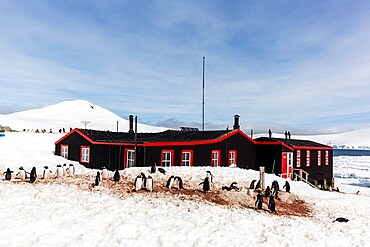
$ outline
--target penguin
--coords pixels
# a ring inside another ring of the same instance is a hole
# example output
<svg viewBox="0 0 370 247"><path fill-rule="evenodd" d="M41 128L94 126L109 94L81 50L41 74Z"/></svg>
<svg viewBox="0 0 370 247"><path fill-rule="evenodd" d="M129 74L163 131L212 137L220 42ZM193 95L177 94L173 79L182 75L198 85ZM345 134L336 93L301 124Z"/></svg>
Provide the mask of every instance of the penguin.
<svg viewBox="0 0 370 247"><path fill-rule="evenodd" d="M36 171L36 167L33 167L30 174L30 182L33 183L36 181L37 177Z"/></svg>
<svg viewBox="0 0 370 247"><path fill-rule="evenodd" d="M258 191L256 190L261 189L260 181L259 179L255 187L255 191Z"/></svg>
<svg viewBox="0 0 370 247"><path fill-rule="evenodd" d="M148 176L146 180L146 184L145 188L149 191L152 192L153 190L153 180L151 176Z"/></svg>
<svg viewBox="0 0 370 247"><path fill-rule="evenodd" d="M73 177L75 173L75 168L73 164L69 164L69 168L68 166L67 171L68 176Z"/></svg>
<svg viewBox="0 0 370 247"><path fill-rule="evenodd" d="M152 173L152 174L156 172L156 162L153 162L151 168L150 173Z"/></svg>
<svg viewBox="0 0 370 247"><path fill-rule="evenodd" d="M271 189L272 195L276 196L275 197L275 199L279 199L278 198L279 185L277 180L275 180L272 182Z"/></svg>
<svg viewBox="0 0 370 247"><path fill-rule="evenodd" d="M100 186L102 181L102 179L101 175L99 171L97 171L97 175L96 176L94 185L96 186Z"/></svg>
<svg viewBox="0 0 370 247"><path fill-rule="evenodd" d="M165 187L171 189L175 181L174 182L175 179L173 178L175 178L172 174L172 177L171 175L167 181L167 183Z"/></svg>
<svg viewBox="0 0 370 247"><path fill-rule="evenodd" d="M255 188L255 184L256 180L252 180L250 184L249 189L254 189Z"/></svg>
<svg viewBox="0 0 370 247"><path fill-rule="evenodd" d="M101 173L102 179L104 179L108 178L108 172L107 168L103 166L102 168L102 172Z"/></svg>
<svg viewBox="0 0 370 247"><path fill-rule="evenodd" d="M67 166L65 162L63 165L63 177L66 173Z"/></svg>
<svg viewBox="0 0 370 247"><path fill-rule="evenodd" d="M249 196L253 198L254 190L255 189L248 189L248 193L247 191L248 195Z"/></svg>
<svg viewBox="0 0 370 247"><path fill-rule="evenodd" d="M270 195L268 201L268 208L271 212L275 212L276 213L275 203L274 199L274 195Z"/></svg>
<svg viewBox="0 0 370 247"><path fill-rule="evenodd" d="M46 179L50 177L50 175L52 172L53 171L49 170L48 166L44 166L43 177L43 179Z"/></svg>
<svg viewBox="0 0 370 247"><path fill-rule="evenodd" d="M208 170L209 171L205 171L207 172L207 176L210 183L213 183L213 179L214 177L210 171Z"/></svg>
<svg viewBox="0 0 370 247"><path fill-rule="evenodd" d="M10 181L11 179L11 173L12 173L14 172L9 169L11 168L7 168L6 172L2 173L5 174L5 180L6 180Z"/></svg>
<svg viewBox="0 0 370 247"><path fill-rule="evenodd" d="M61 165L57 165L56 176L57 177L63 177L64 173L63 167Z"/></svg>
<svg viewBox="0 0 370 247"><path fill-rule="evenodd" d="M271 190L269 186L267 186L264 192L264 197L269 197L271 193Z"/></svg>
<svg viewBox="0 0 370 247"><path fill-rule="evenodd" d="M285 188L286 192L290 193L290 185L288 181L286 181L284 186L282 187Z"/></svg>
<svg viewBox="0 0 370 247"><path fill-rule="evenodd" d="M120 182L120 174L117 168L114 173L113 180L116 182Z"/></svg>
<svg viewBox="0 0 370 247"><path fill-rule="evenodd" d="M239 191L239 188L236 186L237 182L232 182L230 186L222 186L222 190L225 190L230 191L234 189L234 190Z"/></svg>
<svg viewBox="0 0 370 247"><path fill-rule="evenodd" d="M347 218L339 217L337 218L333 221L333 223L337 221L338 222L343 222L347 223L349 220Z"/></svg>
<svg viewBox="0 0 370 247"><path fill-rule="evenodd" d="M256 205L258 210L262 209L263 199L263 197L261 193L259 192L258 191L255 203L255 207Z"/></svg>
<svg viewBox="0 0 370 247"><path fill-rule="evenodd" d="M147 178L145 174L146 173L141 172L140 174L142 178L142 184L143 186L141 187L146 187L146 182Z"/></svg>
<svg viewBox="0 0 370 247"><path fill-rule="evenodd" d="M141 190L142 186L142 179L141 175L138 175L135 180L135 189L134 189L136 192L140 190Z"/></svg>
<svg viewBox="0 0 370 247"><path fill-rule="evenodd" d="M279 199L279 195L278 197L279 191L277 190L273 192L273 194L275 198L275 199Z"/></svg>
<svg viewBox="0 0 370 247"><path fill-rule="evenodd" d="M158 171L163 174L165 174L166 173L165 169L164 169L160 167L158 167Z"/></svg>
<svg viewBox="0 0 370 247"><path fill-rule="evenodd" d="M230 187L226 186L222 186L222 190L225 190L230 191Z"/></svg>
<svg viewBox="0 0 370 247"><path fill-rule="evenodd" d="M27 174L23 167L21 165L19 168L19 172L15 175L20 177L18 178L21 179L23 181L27 178Z"/></svg>
<svg viewBox="0 0 370 247"><path fill-rule="evenodd" d="M275 191L274 190L280 191L279 190L279 185L277 180L274 180L272 183L271 190Z"/></svg>
<svg viewBox="0 0 370 247"><path fill-rule="evenodd" d="M174 183L177 184L177 187L180 191L180 189L184 189L183 184L182 178L178 176L175 176L174 179Z"/></svg>
<svg viewBox="0 0 370 247"><path fill-rule="evenodd" d="M231 189L229 190L235 189L233 190L239 191L240 189L236 186L237 184L237 182L232 182L229 188Z"/></svg>
<svg viewBox="0 0 370 247"><path fill-rule="evenodd" d="M206 194L210 189L210 184L209 179L210 178L206 177L203 182L202 182L198 185L202 185L203 183L203 190Z"/></svg>

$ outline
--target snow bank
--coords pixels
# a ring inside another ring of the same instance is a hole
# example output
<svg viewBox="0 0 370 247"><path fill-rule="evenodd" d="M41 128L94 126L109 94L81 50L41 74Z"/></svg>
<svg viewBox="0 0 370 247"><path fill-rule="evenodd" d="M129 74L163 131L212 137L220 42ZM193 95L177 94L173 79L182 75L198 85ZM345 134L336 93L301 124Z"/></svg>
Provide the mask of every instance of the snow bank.
<svg viewBox="0 0 370 247"><path fill-rule="evenodd" d="M109 194L104 187L90 191L82 190L74 185L59 184L27 183L0 181L0 234L3 238L1 243L5 246L103 246L249 246L366 246L370 241L369 223L370 217L366 209L370 202L369 188L350 185L338 178L337 185L345 191L351 186L361 191L358 195L333 192L319 191L299 182L291 182L291 191L312 206L313 212L311 217L279 216L246 208L231 208L173 197L163 194L152 196L148 193L132 193L129 197L122 198ZM78 164L53 155L54 142L62 136L58 134L7 133L6 137L0 139L0 168L4 170L9 167L16 172L21 165L27 170L34 166L39 170L45 165L54 168L57 164L74 163L78 174L93 175L96 171L87 169ZM210 170L215 176L215 186L229 185L233 180L245 188L252 179L258 179L258 172L233 168L196 168L174 167L167 170L166 178L173 173L182 176L186 185L200 182L205 176L205 171ZM343 174L352 173L359 174L355 162L362 161L342 157L339 163L347 162L349 170L341 170L335 165L335 173ZM122 171L123 176L132 179L141 171L147 172L147 168L132 168ZM284 180L267 174L267 184L277 179L282 187ZM349 219L348 223L332 222L337 217L345 217ZM369 169L370 161L366 160L362 165L364 169ZM333 158L336 165L339 159ZM356 168L351 170L351 165Z"/></svg>

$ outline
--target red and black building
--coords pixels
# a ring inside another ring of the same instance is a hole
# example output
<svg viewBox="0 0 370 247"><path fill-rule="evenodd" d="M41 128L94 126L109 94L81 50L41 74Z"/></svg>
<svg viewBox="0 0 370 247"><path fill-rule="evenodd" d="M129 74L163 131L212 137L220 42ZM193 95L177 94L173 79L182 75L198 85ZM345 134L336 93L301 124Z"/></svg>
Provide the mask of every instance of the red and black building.
<svg viewBox="0 0 370 247"><path fill-rule="evenodd" d="M257 144L257 151L256 158L259 166L265 166L266 173L274 173L283 177L293 179L299 175L299 177L305 179L314 184L333 184L333 148L329 146L308 140L287 139L279 138L260 137L255 140Z"/></svg>
<svg viewBox="0 0 370 247"><path fill-rule="evenodd" d="M104 167L110 170L122 169L134 166L149 166L155 163L160 166L235 166L246 169L258 170L260 166L264 166L266 172L293 179L300 178L315 184L333 184L333 148L322 144L307 140L302 140L261 137L254 140L239 129L239 116L235 115L233 130L198 131L192 128L182 128L182 130L168 130L157 133L133 133L133 117L130 115L130 128L128 132L116 132L80 129L74 129L55 143L55 154L79 162L87 167L97 169Z"/></svg>
<svg viewBox="0 0 370 247"><path fill-rule="evenodd" d="M158 133L133 133L131 126L129 132L113 132L92 130L76 129L67 134L55 143L55 154L62 156L70 160L78 161L87 167L98 169L104 166L109 170L122 169L133 166L149 166L155 163L160 166L235 166L247 169L256 169L256 145L255 141L242 132L236 122L233 130L199 131L193 129L173 130L169 130Z"/></svg>

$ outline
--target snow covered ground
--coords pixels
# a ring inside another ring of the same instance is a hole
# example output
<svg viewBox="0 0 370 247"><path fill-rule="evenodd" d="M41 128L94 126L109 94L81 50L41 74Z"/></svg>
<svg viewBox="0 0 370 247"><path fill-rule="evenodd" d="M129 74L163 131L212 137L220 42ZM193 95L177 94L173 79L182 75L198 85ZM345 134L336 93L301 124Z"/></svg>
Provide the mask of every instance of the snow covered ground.
<svg viewBox="0 0 370 247"><path fill-rule="evenodd" d="M121 198L112 194L104 187L84 191L74 184L68 184L55 180L51 183L37 182L33 184L16 180L4 182L2 173L9 167L16 173L21 165L29 172L34 165L40 174L44 165L48 165L54 171L57 164L72 163L76 166L78 175L94 175L97 171L87 169L75 162L68 161L58 156L53 155L54 143L62 134L10 133L6 133L6 137L0 137L0 226L1 246L253 246L370 246L370 215L366 207L370 204L370 189L366 181L370 174L370 157L334 157L336 184L343 193L320 191L312 188L300 182L290 182L293 193L309 204L312 209L312 216L305 217L274 215L263 211L258 211L244 207L231 207L193 200L184 200L183 198L160 193L131 193L128 197ZM211 170L216 179L215 186L228 185L233 181L244 187L253 179L258 179L258 172L234 168L194 168L174 167L168 170L168 176L172 174L180 175L188 187L204 178L206 170ZM123 178L132 180L141 171L147 172L148 168L131 168L121 172ZM268 184L277 179L282 187L284 180L272 175L267 175ZM349 218L349 223L332 222L338 217ZM246 189L232 193L244 193L247 198Z"/></svg>

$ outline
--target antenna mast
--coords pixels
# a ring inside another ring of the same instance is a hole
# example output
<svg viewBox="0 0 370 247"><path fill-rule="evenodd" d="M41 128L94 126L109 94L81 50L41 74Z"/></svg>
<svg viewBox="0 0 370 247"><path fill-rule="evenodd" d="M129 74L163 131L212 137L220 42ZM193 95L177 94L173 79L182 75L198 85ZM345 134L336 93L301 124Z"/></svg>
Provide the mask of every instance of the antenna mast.
<svg viewBox="0 0 370 247"><path fill-rule="evenodd" d="M204 120L205 122L204 117L205 119L204 115L205 116L204 112L205 98L204 94L205 84L205 58L203 55L203 94L202 109L202 131L204 131Z"/></svg>

